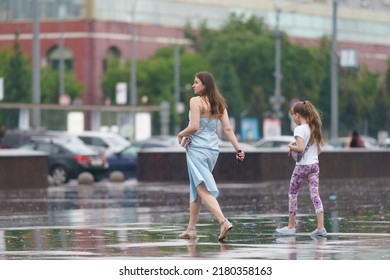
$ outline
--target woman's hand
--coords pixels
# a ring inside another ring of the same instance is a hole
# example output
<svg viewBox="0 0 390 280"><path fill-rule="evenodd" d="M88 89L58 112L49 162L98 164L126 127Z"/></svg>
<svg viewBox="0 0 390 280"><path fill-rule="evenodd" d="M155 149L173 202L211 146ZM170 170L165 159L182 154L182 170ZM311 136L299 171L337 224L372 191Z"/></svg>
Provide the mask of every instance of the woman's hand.
<svg viewBox="0 0 390 280"><path fill-rule="evenodd" d="M178 143L181 144L181 143L183 136L179 134L177 135L178 139Z"/></svg>
<svg viewBox="0 0 390 280"><path fill-rule="evenodd" d="M237 162L241 163L243 162L245 157L245 153L241 150L238 150L236 153L236 158Z"/></svg>

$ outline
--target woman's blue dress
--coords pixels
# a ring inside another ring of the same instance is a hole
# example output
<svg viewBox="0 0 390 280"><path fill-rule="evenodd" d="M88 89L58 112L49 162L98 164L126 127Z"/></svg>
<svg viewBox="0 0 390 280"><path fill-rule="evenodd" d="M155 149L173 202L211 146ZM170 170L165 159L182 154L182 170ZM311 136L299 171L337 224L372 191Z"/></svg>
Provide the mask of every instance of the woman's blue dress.
<svg viewBox="0 0 390 280"><path fill-rule="evenodd" d="M208 118L200 118L200 127L191 137L191 141L186 150L186 155L189 178L190 186L190 202L194 202L197 197L197 186L203 182L208 190L214 197L218 197L219 193L212 171L217 161L219 153L219 139L216 131L217 129L218 119Z"/></svg>

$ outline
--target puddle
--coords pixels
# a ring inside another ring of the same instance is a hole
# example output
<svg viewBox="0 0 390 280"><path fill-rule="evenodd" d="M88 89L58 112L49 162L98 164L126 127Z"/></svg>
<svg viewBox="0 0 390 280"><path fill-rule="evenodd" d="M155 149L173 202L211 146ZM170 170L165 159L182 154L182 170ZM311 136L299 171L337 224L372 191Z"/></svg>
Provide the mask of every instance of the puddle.
<svg viewBox="0 0 390 280"><path fill-rule="evenodd" d="M183 240L176 238L186 227L188 219L188 190L186 185L150 184L128 181L120 184L100 183L93 186L78 186L74 183L66 186L49 188L48 190L0 191L0 259L93 259L97 258L144 259L162 258L167 259L215 258L226 259L258 259L281 260L295 259L358 260L390 260L390 220L388 189L390 184L376 183L366 180L360 182L336 181L322 182L320 191L325 208L325 224L329 234L326 238L312 238L309 234L315 227L316 222L307 188L303 186L299 199L299 210L296 236L280 236L275 233L276 228L287 224L287 182L256 184L220 184L221 196L219 200L224 213L235 226L231 232L226 243L216 242L220 226L203 206L197 229L198 240Z"/></svg>

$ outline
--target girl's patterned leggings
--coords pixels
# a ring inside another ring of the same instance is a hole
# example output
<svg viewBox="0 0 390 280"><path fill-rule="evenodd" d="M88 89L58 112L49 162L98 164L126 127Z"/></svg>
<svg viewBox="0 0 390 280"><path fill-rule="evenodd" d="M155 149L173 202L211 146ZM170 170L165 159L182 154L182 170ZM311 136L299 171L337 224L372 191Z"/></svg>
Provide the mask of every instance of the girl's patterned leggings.
<svg viewBox="0 0 390 280"><path fill-rule="evenodd" d="M298 193L303 181L306 181L309 187L312 202L315 208L315 212L319 213L323 212L323 205L319 193L319 175L320 169L318 163L314 164L306 165L296 165L292 174L290 183L289 192L289 215L296 215L298 206L297 197L298 199Z"/></svg>

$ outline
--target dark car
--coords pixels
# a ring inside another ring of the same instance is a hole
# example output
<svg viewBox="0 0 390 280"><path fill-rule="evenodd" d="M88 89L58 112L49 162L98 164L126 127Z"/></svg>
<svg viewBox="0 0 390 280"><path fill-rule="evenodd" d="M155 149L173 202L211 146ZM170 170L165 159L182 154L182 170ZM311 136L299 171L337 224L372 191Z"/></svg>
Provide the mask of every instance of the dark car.
<svg viewBox="0 0 390 280"><path fill-rule="evenodd" d="M89 147L79 141L75 141L71 138L67 139L55 138L48 138L31 138L30 142L19 147L21 149L40 151L44 152L48 154L48 172L53 178L55 184L61 184L66 183L71 179L76 179L81 172L88 172L92 174L96 180L101 179L106 173L108 168L108 164L105 156L100 155Z"/></svg>
<svg viewBox="0 0 390 280"><path fill-rule="evenodd" d="M116 171L120 171L124 174L125 178L136 178L137 162L137 154L140 149L141 148L130 145L120 151L107 156L107 160L109 165L109 168L107 172L108 176L111 172Z"/></svg>
<svg viewBox="0 0 390 280"><path fill-rule="evenodd" d="M156 136L145 140L132 142L131 144L124 148L120 151L107 156L107 160L109 165L108 175L114 171L120 171L124 174L125 178L135 178L137 175L137 157L138 153L141 149L152 148L159 148L171 149L169 148L179 149L184 152L185 150L178 144L176 136Z"/></svg>

